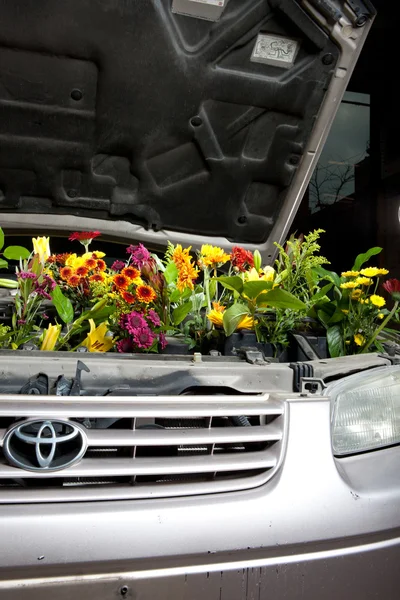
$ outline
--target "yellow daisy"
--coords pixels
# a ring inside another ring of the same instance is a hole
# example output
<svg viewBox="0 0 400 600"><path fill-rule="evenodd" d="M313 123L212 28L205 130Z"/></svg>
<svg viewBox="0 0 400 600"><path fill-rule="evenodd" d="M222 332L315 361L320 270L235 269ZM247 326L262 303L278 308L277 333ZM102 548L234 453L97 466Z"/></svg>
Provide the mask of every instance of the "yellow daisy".
<svg viewBox="0 0 400 600"><path fill-rule="evenodd" d="M351 270L343 272L341 274L342 277L356 277L361 273L358 271L354 271Z"/></svg>
<svg viewBox="0 0 400 600"><path fill-rule="evenodd" d="M372 281L372 279L367 277L357 277L356 282L357 283L360 285L366 285L364 286L371 285Z"/></svg>
<svg viewBox="0 0 400 600"><path fill-rule="evenodd" d="M375 306L379 308L382 308L386 303L385 299L381 296L377 295L374 295L370 296L370 302Z"/></svg>
<svg viewBox="0 0 400 600"><path fill-rule="evenodd" d="M365 340L364 336L360 334L356 334L354 337L354 341L357 346L363 346L365 342Z"/></svg>
<svg viewBox="0 0 400 600"><path fill-rule="evenodd" d="M357 287L358 287L359 284L355 281L350 281L348 282L343 283L339 286L343 289L353 289Z"/></svg>
<svg viewBox="0 0 400 600"><path fill-rule="evenodd" d="M384 269L380 269L375 267L368 267L360 271L361 275L368 277L374 277L382 274L386 274L389 272Z"/></svg>
<svg viewBox="0 0 400 600"><path fill-rule="evenodd" d="M202 245L200 253L200 261L201 266L209 267L213 267L224 264L230 260L230 255L226 253L222 248L210 245L211 244Z"/></svg>

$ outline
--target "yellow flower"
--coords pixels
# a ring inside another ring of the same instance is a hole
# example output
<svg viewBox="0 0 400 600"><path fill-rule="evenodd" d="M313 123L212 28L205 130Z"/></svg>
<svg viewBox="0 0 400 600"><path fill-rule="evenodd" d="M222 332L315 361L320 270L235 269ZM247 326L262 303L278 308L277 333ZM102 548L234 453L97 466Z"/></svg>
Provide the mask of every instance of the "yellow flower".
<svg viewBox="0 0 400 600"><path fill-rule="evenodd" d="M374 267L369 267L362 270L361 271L361 275L363 275L367 277L373 277L381 275L385 275L389 273L390 272L386 269L382 268L382 269Z"/></svg>
<svg viewBox="0 0 400 600"><path fill-rule="evenodd" d="M42 351L53 351L58 340L61 330L61 325L53 325L49 324L48 328L45 333L40 349Z"/></svg>
<svg viewBox="0 0 400 600"><path fill-rule="evenodd" d="M378 313L377 317L382 320L384 318L384 314L382 313Z"/></svg>
<svg viewBox="0 0 400 600"><path fill-rule="evenodd" d="M207 318L216 326L218 327L222 327L223 325L223 313L218 310L214 309L207 314Z"/></svg>
<svg viewBox="0 0 400 600"><path fill-rule="evenodd" d="M76 253L72 253L66 260L64 265L74 267L74 264L77 258L77 254Z"/></svg>
<svg viewBox="0 0 400 600"><path fill-rule="evenodd" d="M34 254L38 254L39 260L42 264L49 258L51 254L50 249L50 237L39 237L37 238L32 238L32 241L34 250Z"/></svg>
<svg viewBox="0 0 400 600"><path fill-rule="evenodd" d="M360 298L359 301L362 304L369 304L369 300L368 298L364 299L365 298Z"/></svg>
<svg viewBox="0 0 400 600"><path fill-rule="evenodd" d="M362 285L369 285L372 283L372 279L367 277L357 277L356 282L357 284Z"/></svg>
<svg viewBox="0 0 400 600"><path fill-rule="evenodd" d="M357 346L363 346L365 342L365 340L364 336L360 334L356 334L354 337L354 341Z"/></svg>
<svg viewBox="0 0 400 600"><path fill-rule="evenodd" d="M343 289L352 289L358 287L358 283L355 281L349 281L351 282L346 282L341 284L340 287Z"/></svg>
<svg viewBox="0 0 400 600"><path fill-rule="evenodd" d="M107 255L103 252L99 251L93 251L85 253L82 256L83 259L86 260L93 257L93 255L94 255L96 259L101 259L105 257Z"/></svg>
<svg viewBox="0 0 400 600"><path fill-rule="evenodd" d="M237 329L254 329L255 323L254 319L247 315L242 318L237 327Z"/></svg>
<svg viewBox="0 0 400 600"><path fill-rule="evenodd" d="M213 302L213 309L221 313L223 313L225 311L225 307L218 302Z"/></svg>
<svg viewBox="0 0 400 600"><path fill-rule="evenodd" d="M200 253L200 265L207 267L213 267L224 264L230 260L230 255L226 253L222 248L210 245L211 244L202 245Z"/></svg>
<svg viewBox="0 0 400 600"><path fill-rule="evenodd" d="M349 312L349 310L342 309L342 312L347 315Z"/></svg>
<svg viewBox="0 0 400 600"><path fill-rule="evenodd" d="M351 299L353 299L358 300L362 294L363 293L362 290L358 289L355 289L351 294Z"/></svg>
<svg viewBox="0 0 400 600"><path fill-rule="evenodd" d="M360 274L359 271L354 271L351 270L343 272L341 274L342 277L356 277Z"/></svg>
<svg viewBox="0 0 400 600"><path fill-rule="evenodd" d="M113 347L114 343L112 336L107 336L108 330L108 325L105 321L96 327L93 319L89 319L90 331L87 336L82 345L88 348L89 352L106 352Z"/></svg>
<svg viewBox="0 0 400 600"><path fill-rule="evenodd" d="M379 308L382 308L386 303L385 299L381 296L377 295L374 295L370 296L370 302L375 306Z"/></svg>
<svg viewBox="0 0 400 600"><path fill-rule="evenodd" d="M276 273L274 268L270 266L266 266L263 270L264 274L265 275L261 278L264 279L267 281L274 281Z"/></svg>

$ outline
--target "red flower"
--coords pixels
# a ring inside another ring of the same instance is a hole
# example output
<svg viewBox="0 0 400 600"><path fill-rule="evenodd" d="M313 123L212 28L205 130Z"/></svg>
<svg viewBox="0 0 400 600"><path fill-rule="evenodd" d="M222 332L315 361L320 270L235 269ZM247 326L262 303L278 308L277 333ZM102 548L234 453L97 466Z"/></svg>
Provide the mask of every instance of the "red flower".
<svg viewBox="0 0 400 600"><path fill-rule="evenodd" d="M88 273L88 268L85 266L81 266L76 269L76 274L82 277L85 277Z"/></svg>
<svg viewBox="0 0 400 600"><path fill-rule="evenodd" d="M77 275L73 275L68 279L67 283L72 287L77 287L81 282L81 278Z"/></svg>
<svg viewBox="0 0 400 600"><path fill-rule="evenodd" d="M127 291L123 291L122 290L121 295L125 302L126 302L129 304L130 304L134 303L136 299L135 295Z"/></svg>
<svg viewBox="0 0 400 600"><path fill-rule="evenodd" d="M73 273L73 269L70 267L66 266L66 267L61 268L60 272L60 276L62 279L67 280L71 277Z"/></svg>
<svg viewBox="0 0 400 600"><path fill-rule="evenodd" d="M101 270L99 271L103 271L105 270L107 266L104 260L100 259L98 259L97 262L97 269Z"/></svg>
<svg viewBox="0 0 400 600"><path fill-rule="evenodd" d="M239 246L237 246L232 249L231 257L231 261L232 265L242 272L254 267L254 258L252 253Z"/></svg>
<svg viewBox="0 0 400 600"><path fill-rule="evenodd" d="M102 234L98 231L88 231L84 232L75 232L70 235L69 238L70 241L85 241L92 240L96 238Z"/></svg>
<svg viewBox="0 0 400 600"><path fill-rule="evenodd" d="M395 301L400 301L400 281L397 279L388 279L383 285L384 289L393 297Z"/></svg>
<svg viewBox="0 0 400 600"><path fill-rule="evenodd" d="M127 277L132 280L136 279L141 276L140 275L140 271L134 267L130 266L129 266L122 269L121 274Z"/></svg>
<svg viewBox="0 0 400 600"><path fill-rule="evenodd" d="M101 282L103 282L105 278L103 274L104 273L98 273L90 276L90 281Z"/></svg>

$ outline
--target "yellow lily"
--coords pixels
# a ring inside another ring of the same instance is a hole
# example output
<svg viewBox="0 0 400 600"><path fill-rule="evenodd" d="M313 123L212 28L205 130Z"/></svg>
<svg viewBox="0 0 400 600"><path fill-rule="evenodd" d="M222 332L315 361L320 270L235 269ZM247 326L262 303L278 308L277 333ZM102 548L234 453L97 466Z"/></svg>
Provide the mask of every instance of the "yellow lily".
<svg viewBox="0 0 400 600"><path fill-rule="evenodd" d="M272 267L268 266L264 268L264 270L259 272L254 268L244 273L244 281L266 281L270 282L274 281L275 276L276 272Z"/></svg>
<svg viewBox="0 0 400 600"><path fill-rule="evenodd" d="M95 323L93 319L89 319L90 330L86 338L81 345L86 346L89 352L107 352L113 347L114 343L112 336L107 336L108 330L108 325L105 321L96 327Z"/></svg>
<svg viewBox="0 0 400 600"><path fill-rule="evenodd" d="M254 329L255 323L256 323L254 319L248 315L247 315L242 318L237 327L238 330L245 329Z"/></svg>
<svg viewBox="0 0 400 600"><path fill-rule="evenodd" d="M37 238L32 238L32 241L34 250L34 254L37 254L41 263L44 264L51 254L50 249L50 237L39 237Z"/></svg>
<svg viewBox="0 0 400 600"><path fill-rule="evenodd" d="M87 260L85 259L92 258L94 254L96 259L101 259L105 257L107 255L103 252L99 251L93 251L91 252L87 252L82 255L82 259Z"/></svg>
<svg viewBox="0 0 400 600"><path fill-rule="evenodd" d="M49 324L44 336L40 349L42 351L53 351L58 340L61 330L61 325L53 325Z"/></svg>

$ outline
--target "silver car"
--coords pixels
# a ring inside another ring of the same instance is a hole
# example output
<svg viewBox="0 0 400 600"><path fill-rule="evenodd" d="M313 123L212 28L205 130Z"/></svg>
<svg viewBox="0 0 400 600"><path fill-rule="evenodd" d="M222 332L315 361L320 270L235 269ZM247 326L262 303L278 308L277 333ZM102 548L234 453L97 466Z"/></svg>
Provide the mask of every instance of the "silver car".
<svg viewBox="0 0 400 600"><path fill-rule="evenodd" d="M0 600L50 599L223 600L261 599L392 600L399 598L400 518L400 370L395 356L373 354L326 360L311 349L302 359L283 364L267 358L254 347L233 355L142 355L0 352ZM375 15L368 0L59 0L43 1L3 0L0 7L0 105L3 113L0 154L1 224L9 235L39 233L65 236L72 230L99 229L107 241L117 243L141 241L157 250L169 240L198 247L206 239L230 249L233 243L260 250L265 263L274 261L274 242L285 240ZM38 430L35 444L26 434L26 420Z"/></svg>

